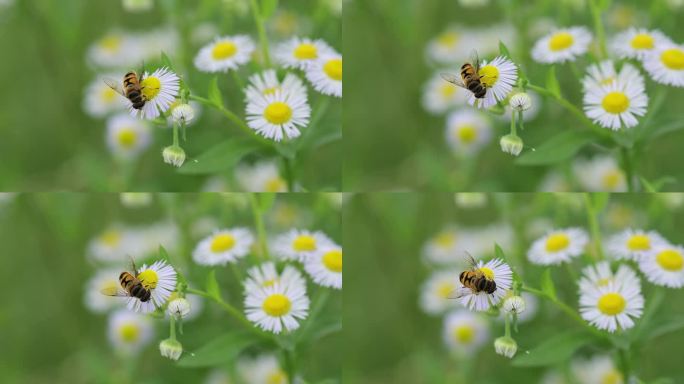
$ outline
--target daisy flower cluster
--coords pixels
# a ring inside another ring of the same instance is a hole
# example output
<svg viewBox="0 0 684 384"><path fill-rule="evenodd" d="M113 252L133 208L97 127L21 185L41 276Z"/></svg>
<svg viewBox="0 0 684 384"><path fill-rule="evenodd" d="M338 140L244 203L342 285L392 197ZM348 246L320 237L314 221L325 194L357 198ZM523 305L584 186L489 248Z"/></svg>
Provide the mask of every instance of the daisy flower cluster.
<svg viewBox="0 0 684 384"><path fill-rule="evenodd" d="M602 155L598 154L590 158L586 157L578 157L571 163L571 176L554 171L549 172L542 180L538 187L538 191L549 192L568 192L579 189L594 192L627 192L627 178L623 169L621 169L615 158L609 155Z"/></svg>

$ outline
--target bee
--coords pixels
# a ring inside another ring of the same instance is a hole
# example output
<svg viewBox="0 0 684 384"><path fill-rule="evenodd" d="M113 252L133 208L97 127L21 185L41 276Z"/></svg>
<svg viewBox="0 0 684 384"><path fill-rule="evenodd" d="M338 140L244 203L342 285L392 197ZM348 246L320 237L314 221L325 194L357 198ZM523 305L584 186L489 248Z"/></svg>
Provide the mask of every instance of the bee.
<svg viewBox="0 0 684 384"><path fill-rule="evenodd" d="M111 79L106 79L104 80L107 85L115 91L128 99L132 103L132 107L139 110L143 108L147 100L143 92L145 87L141 86L142 78L134 71L130 71L124 75L122 84L123 86L123 91L120 84Z"/></svg>
<svg viewBox="0 0 684 384"><path fill-rule="evenodd" d="M471 294L476 294L480 292L484 292L488 294L491 294L495 292L497 288L495 281L491 280L479 269L475 260L470 254L466 252L466 258L470 268L460 273L459 280L463 286L463 287L455 291L452 298L459 298Z"/></svg>
<svg viewBox="0 0 684 384"><path fill-rule="evenodd" d="M471 62L466 62L461 66L460 77L454 74L442 72L440 75L443 79L453 84L466 89L473 93L474 97L478 99L481 99L485 97L487 89L485 83L481 82L481 78L479 74L479 58L476 51L471 52Z"/></svg>
<svg viewBox="0 0 684 384"><path fill-rule="evenodd" d="M151 296L151 291L145 287L142 283L136 276L138 276L138 271L132 258L130 258L130 267L131 271L124 271L120 274L119 279L120 287L110 287L101 290L101 293L108 296L129 297L133 297L137 298L142 302L146 302L150 300Z"/></svg>

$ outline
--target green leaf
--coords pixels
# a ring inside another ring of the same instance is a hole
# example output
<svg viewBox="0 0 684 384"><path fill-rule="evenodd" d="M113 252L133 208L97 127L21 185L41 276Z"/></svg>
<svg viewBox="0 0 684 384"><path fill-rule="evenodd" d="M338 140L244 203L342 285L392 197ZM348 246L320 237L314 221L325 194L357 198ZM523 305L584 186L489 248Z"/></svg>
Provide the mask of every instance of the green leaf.
<svg viewBox="0 0 684 384"><path fill-rule="evenodd" d="M509 58L511 58L510 52L509 51L505 44L500 40L499 41L499 46L500 54Z"/></svg>
<svg viewBox="0 0 684 384"><path fill-rule="evenodd" d="M568 331L552 337L548 339L530 351L523 352L519 351L517 356L512 360L512 365L521 367L544 366L552 365L566 361L582 346L591 342L593 338L589 334L577 330L573 331Z"/></svg>
<svg viewBox="0 0 684 384"><path fill-rule="evenodd" d="M590 195L592 200L592 208L594 212L599 213L605 208L610 198L610 194L606 192L599 192L597 193L593 193Z"/></svg>
<svg viewBox="0 0 684 384"><path fill-rule="evenodd" d="M211 269L207 276L206 283L206 290L208 294L216 298L221 299L221 295L218 283L216 279L215 273L215 269Z"/></svg>
<svg viewBox="0 0 684 384"><path fill-rule="evenodd" d="M653 182L649 182L648 180L643 177L639 177L642 185L647 192L657 192L661 191L663 187L667 184L674 183L677 181L674 177L667 176L659 179Z"/></svg>
<svg viewBox="0 0 684 384"><path fill-rule="evenodd" d="M548 72L547 71L546 85L546 89L551 92L554 96L559 97L560 97L560 88L556 75L555 70L555 66L551 66Z"/></svg>
<svg viewBox="0 0 684 384"><path fill-rule="evenodd" d="M569 130L555 136L542 144L533 151L529 151L519 157L515 162L519 165L545 165L552 164L567 160L574 156L581 148L590 143L596 141L597 138L593 132L589 131L581 131Z"/></svg>
<svg viewBox="0 0 684 384"><path fill-rule="evenodd" d="M650 340L664 335L673 332L678 331L684 328L684 318L681 316L674 317L663 320L658 322L654 325L646 332L645 339Z"/></svg>
<svg viewBox="0 0 684 384"><path fill-rule="evenodd" d="M162 65L167 67L170 69L175 71L172 63L169 57L162 51L161 54L161 59Z"/></svg>
<svg viewBox="0 0 684 384"><path fill-rule="evenodd" d="M500 246L496 243L495 242L494 248L495 252L495 256L500 259L505 260L505 255L503 251Z"/></svg>
<svg viewBox="0 0 684 384"><path fill-rule="evenodd" d="M169 260L169 256L168 253L162 245L160 245L159 248L159 257L168 261Z"/></svg>
<svg viewBox="0 0 684 384"><path fill-rule="evenodd" d="M252 334L242 331L230 332L214 338L206 344L195 351L193 354L187 353L178 361L178 366L185 367L207 367L221 365L227 366L237 358L243 350L255 344L257 340Z"/></svg>
<svg viewBox="0 0 684 384"><path fill-rule="evenodd" d="M684 129L684 119L677 119L677 120L666 123L657 124L655 128L648 132L647 137L650 140L652 140L666 134L678 131Z"/></svg>
<svg viewBox="0 0 684 384"><path fill-rule="evenodd" d="M262 0L261 14L264 20L269 18L274 14L276 9L277 9L278 4L278 0Z"/></svg>
<svg viewBox="0 0 684 384"><path fill-rule="evenodd" d="M244 156L260 148L258 142L242 138L229 139L212 147L205 152L199 155L196 159L187 162L177 171L182 174L208 174L222 172L232 169Z"/></svg>
<svg viewBox="0 0 684 384"><path fill-rule="evenodd" d="M259 208L262 213L268 211L273 205L275 200L276 194L274 193L260 193L256 195L259 202Z"/></svg>
<svg viewBox="0 0 684 384"><path fill-rule="evenodd" d="M540 283L542 292L543 292L552 299L556 299L556 293L555 288L551 274L551 269L547 268L542 274Z"/></svg>
<svg viewBox="0 0 684 384"><path fill-rule="evenodd" d="M218 86L218 77L216 76L211 79L209 86L208 93L208 99L210 100L218 106L222 107L223 105L222 97Z"/></svg>

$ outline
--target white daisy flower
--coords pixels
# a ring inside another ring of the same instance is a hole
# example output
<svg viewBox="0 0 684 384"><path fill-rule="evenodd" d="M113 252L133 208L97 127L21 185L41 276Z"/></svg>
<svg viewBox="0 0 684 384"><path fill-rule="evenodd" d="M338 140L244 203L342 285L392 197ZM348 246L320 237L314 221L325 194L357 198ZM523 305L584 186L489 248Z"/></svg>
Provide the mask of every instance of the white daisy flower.
<svg viewBox="0 0 684 384"><path fill-rule="evenodd" d="M123 77L121 74L105 74L107 75L97 76L92 82L87 85L84 93L83 108L88 115L92 117L100 118L112 113L125 111L127 107L126 99L121 97L117 92L106 84L104 78L110 78L119 79Z"/></svg>
<svg viewBox="0 0 684 384"><path fill-rule="evenodd" d="M278 334L284 329L290 332L296 330L300 326L299 322L308 316L309 303L309 299L306 294L306 290L303 285L295 281L285 281L281 281L265 287L261 289L247 289L247 281L245 284L245 298L244 305L247 318L261 329Z"/></svg>
<svg viewBox="0 0 684 384"><path fill-rule="evenodd" d="M338 53L321 39L314 40L307 38L294 37L294 38L279 44L273 50L273 56L277 62L286 68L295 68L305 70L316 60L327 55L333 55Z"/></svg>
<svg viewBox="0 0 684 384"><path fill-rule="evenodd" d="M541 192L571 192L571 186L564 175L557 171L551 171L546 174L538 186L538 190Z"/></svg>
<svg viewBox="0 0 684 384"><path fill-rule="evenodd" d="M236 168L235 173L236 180L244 191L253 192L287 192L287 182L281 177L279 169L275 161L261 161L250 165L246 164L241 164Z"/></svg>
<svg viewBox="0 0 684 384"><path fill-rule="evenodd" d="M466 294L459 299L462 304L471 310L478 311L486 311L492 306L496 306L506 295L512 284L512 272L509 266L502 259L494 259L485 263L481 260L477 262L477 268L484 274L487 279L492 280L496 283L496 289L493 293L489 294L483 291L476 293L469 289L461 286L461 290Z"/></svg>
<svg viewBox="0 0 684 384"><path fill-rule="evenodd" d="M303 128L308 125L311 111L305 92L289 89L277 90L273 93L262 96L253 95L247 95L246 106L246 117L248 126L256 131L264 137L277 141L281 141L284 137L288 139L292 139L300 136L299 127Z"/></svg>
<svg viewBox="0 0 684 384"><path fill-rule="evenodd" d="M466 252L477 255L491 253L493 250L492 236L500 236L496 241L501 244L500 239L506 241L509 237L509 231L502 227L495 226L481 230L461 228L454 226L447 226L429 239L422 248L422 256L430 263L465 266L465 257Z"/></svg>
<svg viewBox="0 0 684 384"><path fill-rule="evenodd" d="M637 28L633 27L618 34L611 40L610 45L611 50L617 57L624 58L643 59L649 53L655 49L662 46L667 45L673 42L659 30L649 30L642 28Z"/></svg>
<svg viewBox="0 0 684 384"><path fill-rule="evenodd" d="M527 256L531 263L541 265L557 265L566 262L570 262L571 259L582 254L589 240L588 236L584 230L579 228L565 228L561 229L555 229L550 231L544 236L533 243L528 251Z"/></svg>
<svg viewBox="0 0 684 384"><path fill-rule="evenodd" d="M311 257L315 257L317 252L335 244L327 235L320 231L314 231L293 229L276 237L271 244L272 253L281 259L290 260L295 260L305 262Z"/></svg>
<svg viewBox="0 0 684 384"><path fill-rule="evenodd" d="M654 50L643 58L643 67L656 82L677 87L684 87L684 45L669 44Z"/></svg>
<svg viewBox="0 0 684 384"><path fill-rule="evenodd" d="M664 244L656 247L645 257L641 258L639 265L640 269L650 282L657 285L673 288L681 288L684 284L684 247L676 245L670 245Z"/></svg>
<svg viewBox="0 0 684 384"><path fill-rule="evenodd" d="M137 312L149 313L165 305L169 297L176 287L176 272L173 267L163 260L159 260L150 266L144 265L139 269L137 277L140 281L145 289L151 291L151 296L149 300L145 302L136 297L129 297L127 300L127 307Z"/></svg>
<svg viewBox="0 0 684 384"><path fill-rule="evenodd" d="M226 36L218 37L212 42L206 45L200 49L194 60L194 64L200 71L213 73L218 72L226 72L230 70L235 70L240 66L249 62L256 45L249 36L243 35L236 35L234 36Z"/></svg>
<svg viewBox="0 0 684 384"><path fill-rule="evenodd" d="M291 73L287 73L282 81L279 80L275 70L270 69L253 75L249 77L249 85L246 87L245 92L247 99L258 97L262 97L268 95L273 94L277 91L287 90L293 92L306 94L306 87L301 79L297 76Z"/></svg>
<svg viewBox="0 0 684 384"><path fill-rule="evenodd" d="M590 65L587 69L587 74L582 81L585 92L592 89L596 89L601 87L610 85L616 82L620 84L636 84L645 90L645 85L644 78L636 67L628 63L624 63L619 73L617 73L613 62L609 60L605 60L597 64Z"/></svg>
<svg viewBox="0 0 684 384"><path fill-rule="evenodd" d="M460 285L459 276L462 270L441 270L433 272L427 280L422 284L419 304L423 311L431 315L439 315L450 309L456 308L459 302L453 299L455 293Z"/></svg>
<svg viewBox="0 0 684 384"><path fill-rule="evenodd" d="M423 89L422 103L425 110L432 114L441 114L457 107L465 105L468 91L459 87L454 87L451 83L444 81L440 74L448 70L436 72L426 83Z"/></svg>
<svg viewBox="0 0 684 384"><path fill-rule="evenodd" d="M151 129L147 122L136 119L126 114L121 114L110 117L107 121L106 141L109 149L116 157L124 159L134 159L142 152L149 147L152 139Z"/></svg>
<svg viewBox="0 0 684 384"><path fill-rule="evenodd" d="M342 98L342 75L343 65L342 56L338 54L327 54L312 62L306 69L306 77L312 85L314 89L323 94Z"/></svg>
<svg viewBox="0 0 684 384"><path fill-rule="evenodd" d="M204 384L231 384L231 379L227 372L223 369L215 368L208 373L203 383Z"/></svg>
<svg viewBox="0 0 684 384"><path fill-rule="evenodd" d="M108 326L108 337L110 342L116 351L124 355L134 355L139 352L152 341L154 334L154 330L152 322L150 318L144 315L130 312L126 310L119 310L109 315Z"/></svg>
<svg viewBox="0 0 684 384"><path fill-rule="evenodd" d="M477 39L477 35L469 33L455 26L450 26L437 36L429 41L426 48L427 57L430 61L434 61L441 64L453 64L466 59L472 49L472 45L473 39Z"/></svg>
<svg viewBox="0 0 684 384"><path fill-rule="evenodd" d="M605 261L585 267L582 272L582 276L578 284L581 292L589 292L598 287L603 287L612 284L616 286L625 283L634 283L639 285L639 279L635 272L629 267L623 264L619 266L616 272L612 270L609 262Z"/></svg>
<svg viewBox="0 0 684 384"><path fill-rule="evenodd" d="M468 104L473 105L479 108L488 108L495 105L506 98L510 94L517 79L517 66L507 58L499 56L489 63L485 60L480 64L479 73L481 83L487 87L485 97L481 99L477 99L472 92L468 92Z"/></svg>
<svg viewBox="0 0 684 384"><path fill-rule="evenodd" d="M321 248L314 256L308 258L304 264L304 269L311 277L313 281L319 285L336 289L342 289L343 277L342 279L343 267L342 261L343 257L342 248L334 243Z"/></svg>
<svg viewBox="0 0 684 384"><path fill-rule="evenodd" d="M577 159L573 165L573 172L576 178L584 189L588 191L599 192L603 191L614 192L627 192L626 176L620 168L614 158L610 156L603 156L599 155L589 159Z"/></svg>
<svg viewBox="0 0 684 384"><path fill-rule="evenodd" d="M625 274L619 279L615 275L614 280L604 285L589 286L581 290L579 302L581 316L594 326L612 333L619 329L623 331L634 326L634 319L641 317L644 302L638 277Z"/></svg>
<svg viewBox="0 0 684 384"><path fill-rule="evenodd" d="M87 309L95 313L104 313L115 308L122 307L122 302L118 298L101 294L101 290L108 289L115 289L120 286L119 277L121 272L120 268L110 268L97 271L87 282L85 286L84 303Z"/></svg>
<svg viewBox="0 0 684 384"><path fill-rule="evenodd" d="M628 229L609 238L606 242L606 249L609 257L620 259L629 259L637 261L642 259L656 247L668 244L667 240L655 231L649 231Z"/></svg>
<svg viewBox="0 0 684 384"><path fill-rule="evenodd" d="M180 79L176 74L164 66L154 71L151 75L146 72L144 73L140 82L143 97L146 101L144 105L141 109L137 109L133 108L132 103L128 100L129 111L134 116L149 119L154 119L160 116L160 114L166 112L176 100L178 95Z"/></svg>
<svg viewBox="0 0 684 384"><path fill-rule="evenodd" d="M492 134L491 124L486 116L478 111L464 109L459 111L453 112L447 117L445 136L446 140L454 154L462 154L465 156L471 156L477 153L484 147L491 142Z"/></svg>
<svg viewBox="0 0 684 384"><path fill-rule="evenodd" d="M450 350L462 354L472 354L487 342L490 337L490 333L487 321L480 315L462 309L451 312L444 318L443 329L443 340Z"/></svg>
<svg viewBox="0 0 684 384"><path fill-rule="evenodd" d="M536 61L542 63L556 63L568 61L574 61L577 57L586 53L592 40L592 36L588 29L584 27L572 27L559 29L543 37L536 42L532 50L532 58Z"/></svg>
<svg viewBox="0 0 684 384"><path fill-rule="evenodd" d="M613 361L609 356L595 356L587 360L582 359L573 361L571 365L572 372L579 382L586 384L621 384L625 383L624 379L620 371L618 370Z"/></svg>
<svg viewBox="0 0 684 384"><path fill-rule="evenodd" d="M625 82L615 81L607 85L596 88L590 88L586 90L583 99L585 114L595 123L607 128L614 130L636 126L638 123L636 116L644 116L647 110L648 100L643 84L636 82Z"/></svg>
<svg viewBox="0 0 684 384"><path fill-rule="evenodd" d="M243 383L247 384L288 384L289 380L286 372L282 369L276 356L272 354L261 354L253 358L243 357L237 362L237 373Z"/></svg>
<svg viewBox="0 0 684 384"><path fill-rule="evenodd" d="M127 259L127 255L135 256L141 254L142 244L141 238L135 230L126 228L119 224L113 224L104 230L89 242L88 247L88 255L98 262L119 263Z"/></svg>
<svg viewBox="0 0 684 384"><path fill-rule="evenodd" d="M276 284L291 286L298 286L305 290L306 286L306 281L299 270L293 266L290 265L286 265L282 272L278 273L276 266L273 262L268 262L250 268L247 273L248 276L244 283L245 291L249 292L251 291L263 289L270 287Z"/></svg>
<svg viewBox="0 0 684 384"><path fill-rule="evenodd" d="M248 229L244 228L233 228L229 229L216 230L212 235L205 238L199 242L193 251L192 257L195 262L201 265L211 266L222 265L235 262L248 254L254 241L254 237Z"/></svg>
<svg viewBox="0 0 684 384"><path fill-rule="evenodd" d="M112 31L107 34L96 41L89 47L86 55L89 62L99 67L127 67L139 65L139 60L142 56L144 51L139 38L117 31Z"/></svg>

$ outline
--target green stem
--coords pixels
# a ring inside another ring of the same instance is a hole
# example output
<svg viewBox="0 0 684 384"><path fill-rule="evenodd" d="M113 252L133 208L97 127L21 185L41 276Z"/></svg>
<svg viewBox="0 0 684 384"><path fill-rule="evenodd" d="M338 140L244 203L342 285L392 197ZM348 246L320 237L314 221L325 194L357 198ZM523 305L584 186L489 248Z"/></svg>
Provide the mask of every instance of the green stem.
<svg viewBox="0 0 684 384"><path fill-rule="evenodd" d="M257 231L258 244L260 249L260 256L268 261L270 258L268 250L266 233L264 224L263 220L262 211L259 203L257 199L257 194L251 193L249 196L252 211L256 229Z"/></svg>
<svg viewBox="0 0 684 384"><path fill-rule="evenodd" d="M290 192L294 192L294 174L291 160L284 156L282 158L285 171L285 177L287 184L287 191Z"/></svg>
<svg viewBox="0 0 684 384"><path fill-rule="evenodd" d="M626 182L628 188L628 192L634 192L634 178L633 167L630 150L624 147L621 147L620 152L622 160L621 164L625 174Z"/></svg>
<svg viewBox="0 0 684 384"><path fill-rule="evenodd" d="M285 368L288 378L288 383L295 383L296 370L295 363L294 351L289 350L287 349L283 349L285 360Z"/></svg>
<svg viewBox="0 0 684 384"><path fill-rule="evenodd" d="M179 138L178 129L178 125L179 124L175 123L173 125L173 146L179 146Z"/></svg>
<svg viewBox="0 0 684 384"><path fill-rule="evenodd" d="M631 358L629 348L618 348L619 366L619 370L620 368L623 378L624 382L629 382L629 378L631 374Z"/></svg>
<svg viewBox="0 0 684 384"><path fill-rule="evenodd" d="M505 317L505 337L511 337L510 326L510 315L506 314Z"/></svg>
<svg viewBox="0 0 684 384"><path fill-rule="evenodd" d="M601 59L607 58L607 54L605 33L603 24L601 18L601 11L598 5L597 0L590 0L589 5L592 16L595 31L597 38L599 42L599 47Z"/></svg>
<svg viewBox="0 0 684 384"><path fill-rule="evenodd" d="M329 297L330 293L330 289L324 287L320 287L316 292L312 300L311 310L307 319L300 330L297 335L297 342L304 335L306 334L311 325L315 320L325 306Z"/></svg>
<svg viewBox="0 0 684 384"><path fill-rule="evenodd" d="M584 193L583 195L585 204L588 222L591 234L594 251L595 259L600 260L604 260L605 258L603 252L600 229L598 222L597 213L593 204L589 193Z"/></svg>
<svg viewBox="0 0 684 384"><path fill-rule="evenodd" d="M169 315L170 321L170 339L172 340L176 340L175 318L175 317L176 316L171 315L170 317Z"/></svg>
<svg viewBox="0 0 684 384"><path fill-rule="evenodd" d="M512 136L517 136L516 117L517 114L516 114L514 110L511 114L511 119L510 132Z"/></svg>
<svg viewBox="0 0 684 384"><path fill-rule="evenodd" d="M265 65L267 67L271 67L270 54L269 56L268 40L266 35L266 31L264 25L264 21L262 15L260 14L260 10L256 0L250 0L250 4L255 23L257 27L260 43Z"/></svg>

